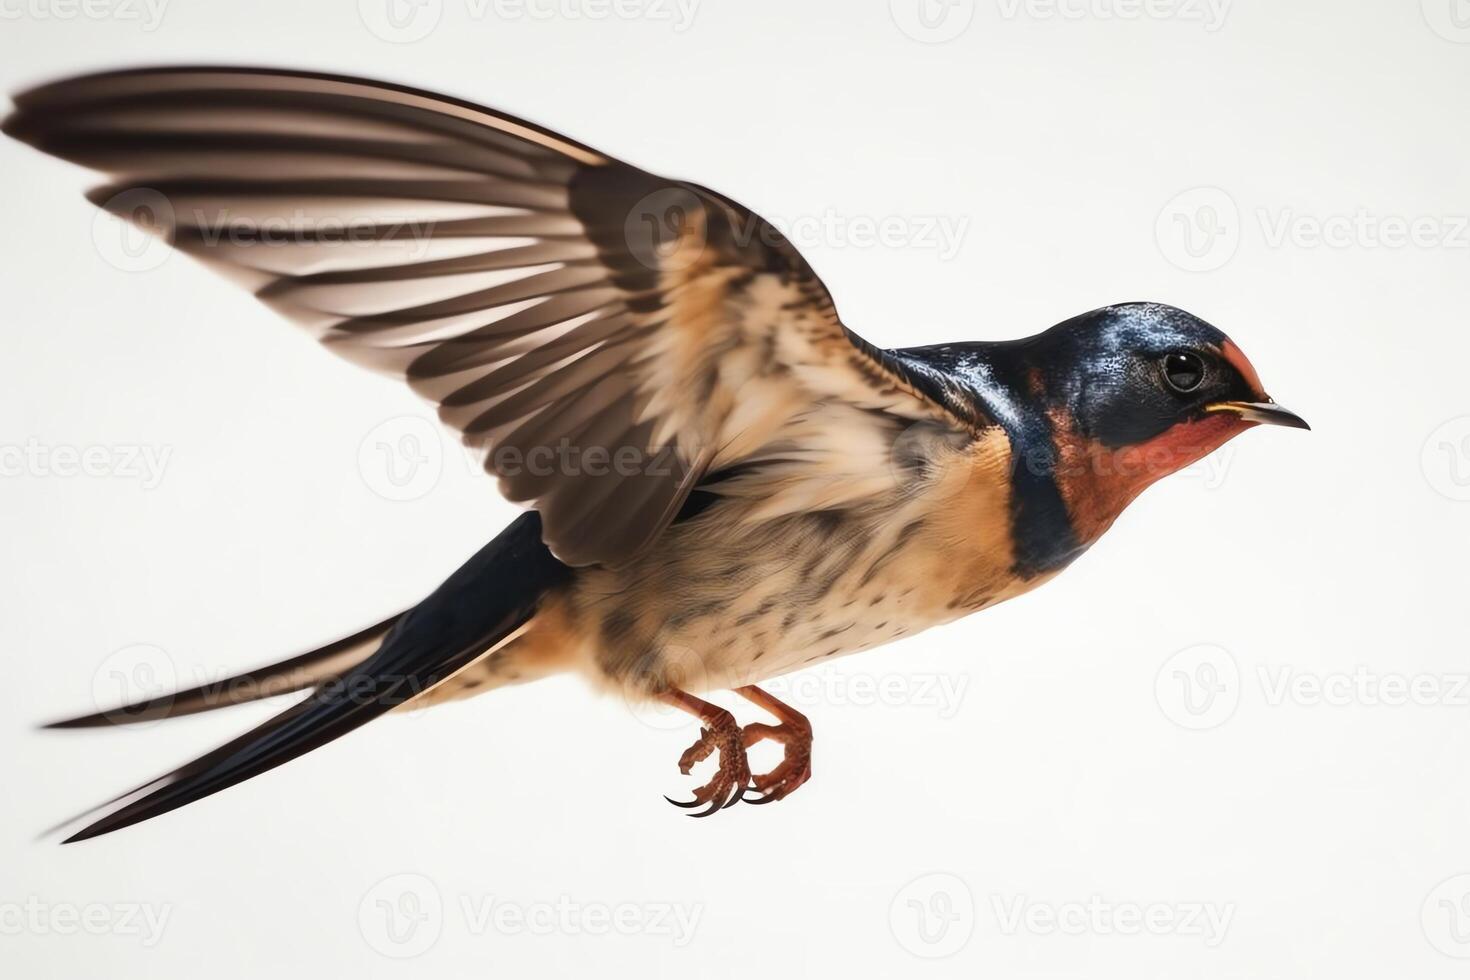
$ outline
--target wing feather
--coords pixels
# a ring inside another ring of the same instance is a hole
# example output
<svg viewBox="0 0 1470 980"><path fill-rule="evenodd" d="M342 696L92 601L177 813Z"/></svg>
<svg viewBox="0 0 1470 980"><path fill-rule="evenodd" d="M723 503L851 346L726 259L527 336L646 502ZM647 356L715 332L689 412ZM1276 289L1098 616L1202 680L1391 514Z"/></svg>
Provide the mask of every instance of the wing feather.
<svg viewBox="0 0 1470 980"><path fill-rule="evenodd" d="M936 419L956 428L983 425L934 378L916 376L842 327L825 287L793 247L767 223L732 201L696 185L656 177L535 125L460 100L359 79L269 70L188 68L127 71L70 79L20 94L3 131L49 153L104 173L110 181L88 195L100 207L164 234L178 248L243 280L271 307L312 331L336 354L399 377L439 406L440 417L483 455L506 495L541 511L546 544L567 564L623 564L656 539L706 473L727 470L779 439L800 413L832 400L895 420Z"/></svg>

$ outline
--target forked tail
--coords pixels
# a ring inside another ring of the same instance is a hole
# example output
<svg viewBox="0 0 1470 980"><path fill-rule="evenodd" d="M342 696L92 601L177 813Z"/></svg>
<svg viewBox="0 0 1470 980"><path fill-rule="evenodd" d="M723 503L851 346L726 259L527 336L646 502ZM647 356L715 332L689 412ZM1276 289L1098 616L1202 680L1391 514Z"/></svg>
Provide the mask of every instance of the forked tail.
<svg viewBox="0 0 1470 980"><path fill-rule="evenodd" d="M56 723L47 727L72 728L179 715L313 686L312 695L229 743L98 808L106 813L66 839L66 843L83 840L126 827L193 802L275 767L335 739L440 684L502 642L531 620L543 595L571 574L542 543L540 515L533 511L522 515L416 606L402 614L320 650L232 679L124 709Z"/></svg>

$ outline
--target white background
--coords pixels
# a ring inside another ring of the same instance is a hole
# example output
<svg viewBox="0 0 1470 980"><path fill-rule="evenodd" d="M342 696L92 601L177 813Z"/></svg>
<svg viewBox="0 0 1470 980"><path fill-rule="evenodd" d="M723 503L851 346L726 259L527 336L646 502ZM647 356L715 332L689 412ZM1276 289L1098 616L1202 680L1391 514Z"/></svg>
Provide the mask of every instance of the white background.
<svg viewBox="0 0 1470 980"><path fill-rule="evenodd" d="M1029 977L1463 977L1469 950L1470 697L1465 604L1469 492L1470 126L1470 4L1455 0L1237 0L1232 4L1017 0L894 1L699 3L686 23L674 6L596 8L425 0L394 34L379 0L234 4L168 0L156 24L140 0L0 0L0 90L80 71L147 63L251 62L377 76L499 106L656 171L705 182L791 228L852 326L883 346L1024 335L1101 304L1147 298L1187 307L1233 335L1277 398L1310 419L1316 431L1257 430L1141 498L1106 539L1057 582L1001 608L786 683L817 729L815 779L788 801L693 822L661 800L693 786L673 765L695 728L631 711L564 678L373 725L250 783L129 831L65 849L36 836L48 825L220 742L277 709L263 704L129 731L41 733L36 723L110 704L128 684L207 680L312 647L413 603L514 515L446 441L402 417L432 417L406 390L337 361L229 285L178 257L146 272L122 269L79 191L87 176L11 142L3 144L4 355L0 357L0 565L4 811L0 818L0 960L12 977L256 977L284 965L292 976ZM406 493L390 481L380 443L429 461ZM67 448L103 447L93 474L64 475ZM167 460L161 476L123 463L130 446ZM928 224L964 230L943 248ZM887 243L868 241L862 223L888 227Z"/></svg>

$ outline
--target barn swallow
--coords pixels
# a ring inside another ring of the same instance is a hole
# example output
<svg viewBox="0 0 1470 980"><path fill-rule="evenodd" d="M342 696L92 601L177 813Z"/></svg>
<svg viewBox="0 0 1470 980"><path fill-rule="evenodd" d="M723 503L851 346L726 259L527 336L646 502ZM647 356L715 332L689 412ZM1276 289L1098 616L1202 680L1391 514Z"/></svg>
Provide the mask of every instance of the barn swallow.
<svg viewBox="0 0 1470 980"><path fill-rule="evenodd" d="M807 718L755 686L765 679L889 642L994 605L1048 581L1090 547L1143 489L1256 425L1308 426L1270 398L1241 349L1211 324L1167 304L1129 303L1098 308L1024 339L880 350L846 328L814 270L773 226L732 200L696 184L658 177L535 125L455 98L359 79L276 70L176 67L78 77L18 94L3 131L43 151L108 175L89 199L164 236L176 248L245 282L263 302L309 329L334 352L407 381L484 460L504 496L528 509L419 604L324 648L228 680L51 726L83 727L174 716L287 692L311 693L244 736L111 802L69 841L94 837L170 811L282 764L393 709L423 707L567 671L635 700L671 704L701 720L699 739L678 760L681 773L715 756L714 776L685 803L703 817L738 802L780 801L810 778L812 730ZM729 688L775 718L746 726L699 695ZM783 761L769 773L751 773L745 750L762 739L782 745Z"/></svg>

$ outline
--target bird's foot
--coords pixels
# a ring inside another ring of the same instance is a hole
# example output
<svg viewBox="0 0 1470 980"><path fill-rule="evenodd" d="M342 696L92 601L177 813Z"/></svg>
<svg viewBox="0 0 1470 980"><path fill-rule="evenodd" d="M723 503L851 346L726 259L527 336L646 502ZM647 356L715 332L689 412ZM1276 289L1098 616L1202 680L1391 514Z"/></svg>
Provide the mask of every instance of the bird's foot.
<svg viewBox="0 0 1470 980"><path fill-rule="evenodd" d="M729 712L718 709L705 715L706 726L702 728L700 738L684 752L679 761L680 772L687 776L694 766L714 753L718 753L718 768L715 775L708 783L696 790L691 801L681 802L665 797L674 805L689 809L706 806L691 816L706 817L741 800L750 787L751 775L745 752L747 742L743 732Z"/></svg>
<svg viewBox="0 0 1470 980"><path fill-rule="evenodd" d="M763 795L747 799L751 804L765 804L783 799L806 782L812 776L811 749L813 736L810 724L804 716L791 710L791 716L780 725L752 724L744 728L744 744L747 748L764 739L776 741L782 745L784 754L782 762L768 773L753 775L752 787Z"/></svg>

